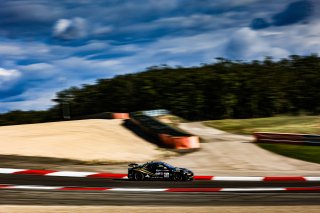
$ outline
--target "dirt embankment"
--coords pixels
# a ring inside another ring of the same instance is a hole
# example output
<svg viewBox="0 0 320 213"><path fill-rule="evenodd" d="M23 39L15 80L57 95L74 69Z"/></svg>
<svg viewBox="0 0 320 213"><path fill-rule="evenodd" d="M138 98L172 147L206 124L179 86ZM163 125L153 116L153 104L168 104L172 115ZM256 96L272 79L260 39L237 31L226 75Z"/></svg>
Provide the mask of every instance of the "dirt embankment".
<svg viewBox="0 0 320 213"><path fill-rule="evenodd" d="M123 120L112 120L92 119L90 120L70 121L23 125L10 126L0 127L0 155L36 156L40 157L61 158L71 159L83 161L123 162L140 161L145 161L159 158L165 153L158 149L157 146L145 141L126 128L122 124Z"/></svg>

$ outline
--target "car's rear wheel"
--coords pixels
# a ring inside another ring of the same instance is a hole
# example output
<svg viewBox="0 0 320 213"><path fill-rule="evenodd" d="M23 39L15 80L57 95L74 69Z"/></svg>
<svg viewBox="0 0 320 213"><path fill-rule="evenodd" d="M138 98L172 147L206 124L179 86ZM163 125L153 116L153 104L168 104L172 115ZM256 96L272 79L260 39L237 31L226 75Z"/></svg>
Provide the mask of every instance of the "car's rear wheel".
<svg viewBox="0 0 320 213"><path fill-rule="evenodd" d="M143 173L137 172L135 173L134 174L134 180L139 181L140 181L144 180L145 177Z"/></svg>
<svg viewBox="0 0 320 213"><path fill-rule="evenodd" d="M172 177L173 180L176 181L183 181L184 179L183 175L180 173L174 173Z"/></svg>

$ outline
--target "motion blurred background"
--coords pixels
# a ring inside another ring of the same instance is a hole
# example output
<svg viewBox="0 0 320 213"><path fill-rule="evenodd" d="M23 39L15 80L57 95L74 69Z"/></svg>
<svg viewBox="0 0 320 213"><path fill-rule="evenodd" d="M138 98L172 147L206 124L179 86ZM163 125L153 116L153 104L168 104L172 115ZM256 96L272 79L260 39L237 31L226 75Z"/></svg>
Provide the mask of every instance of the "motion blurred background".
<svg viewBox="0 0 320 213"><path fill-rule="evenodd" d="M0 2L0 113L0 125L53 121L62 119L62 107L73 117L108 111L128 112L140 110L163 108L190 120L263 117L286 113L301 114L316 114L320 112L319 90L320 80L318 51L320 50L319 27L320 10L316 0L294 0L272 1L250 0L213 1L181 0L139 0L129 1L107 0L64 0L60 1L38 0L5 0Z"/></svg>

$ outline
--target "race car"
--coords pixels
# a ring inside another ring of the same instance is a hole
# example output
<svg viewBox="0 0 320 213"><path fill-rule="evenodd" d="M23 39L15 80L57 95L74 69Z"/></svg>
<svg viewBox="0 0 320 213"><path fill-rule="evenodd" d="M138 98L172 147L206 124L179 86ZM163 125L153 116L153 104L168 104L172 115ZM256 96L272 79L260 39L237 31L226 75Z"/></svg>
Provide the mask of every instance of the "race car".
<svg viewBox="0 0 320 213"><path fill-rule="evenodd" d="M163 162L147 162L147 163L139 165L139 164L134 163L127 165L132 168L128 168L128 179L138 181L154 179L163 180L184 181L192 181L193 179L193 172L185 168L181 168L175 167Z"/></svg>

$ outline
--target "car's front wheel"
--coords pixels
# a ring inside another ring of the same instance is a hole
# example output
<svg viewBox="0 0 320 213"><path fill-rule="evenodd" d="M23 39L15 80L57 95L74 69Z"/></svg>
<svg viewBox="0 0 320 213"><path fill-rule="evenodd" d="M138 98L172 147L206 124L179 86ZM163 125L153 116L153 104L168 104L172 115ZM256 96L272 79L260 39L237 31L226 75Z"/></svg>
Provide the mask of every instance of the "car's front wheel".
<svg viewBox="0 0 320 213"><path fill-rule="evenodd" d="M135 175L133 176L134 180L139 181L145 180L144 179L145 177L143 173L137 172L133 174Z"/></svg>
<svg viewBox="0 0 320 213"><path fill-rule="evenodd" d="M180 173L174 173L172 177L172 180L177 181L183 181L184 179L183 175Z"/></svg>

